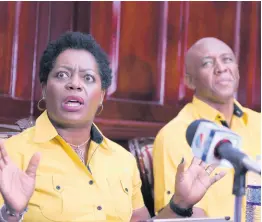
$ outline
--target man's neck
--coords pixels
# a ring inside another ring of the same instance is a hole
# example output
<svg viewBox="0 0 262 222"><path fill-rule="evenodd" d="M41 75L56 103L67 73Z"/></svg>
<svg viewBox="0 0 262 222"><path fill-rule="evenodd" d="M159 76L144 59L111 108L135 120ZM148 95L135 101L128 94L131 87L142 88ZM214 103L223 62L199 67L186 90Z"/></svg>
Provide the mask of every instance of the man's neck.
<svg viewBox="0 0 262 222"><path fill-rule="evenodd" d="M230 124L231 126L231 121L233 116L234 108L234 98L230 99L227 101L223 103L220 103L214 102L211 100L203 98L196 96L197 98L206 103L213 108L217 110L224 115L225 119L229 126Z"/></svg>

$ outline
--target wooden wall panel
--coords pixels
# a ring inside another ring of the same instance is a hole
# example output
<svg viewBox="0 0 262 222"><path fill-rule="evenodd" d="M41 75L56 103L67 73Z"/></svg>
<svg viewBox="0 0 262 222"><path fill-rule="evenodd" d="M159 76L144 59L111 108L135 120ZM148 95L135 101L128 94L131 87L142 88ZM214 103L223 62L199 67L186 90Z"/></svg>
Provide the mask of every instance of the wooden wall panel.
<svg viewBox="0 0 262 222"><path fill-rule="evenodd" d="M36 74L34 84L34 100L33 98L34 104L34 115L40 115L36 107L36 103L42 98L41 90L41 86L39 80L39 64L41 56L47 45L49 41L54 40L60 36L64 32L72 30L75 23L75 2L59 2L53 1L55 2L38 2L39 7L38 16L39 17L38 22L36 50Z"/></svg>
<svg viewBox="0 0 262 222"><path fill-rule="evenodd" d="M187 89L184 83L184 76L185 70L184 66L185 62L184 60L186 52L190 46L191 46L198 40L205 37L215 37L220 39L225 42L234 49L235 38L236 34L235 26L236 20L237 2L214 2L210 1L206 2L183 2L169 2L169 16L168 18L169 24L172 28L168 30L169 34L169 38L167 48L168 54L173 55L173 62L169 60L167 63L167 70L172 70L172 73L167 73L166 83L167 85L166 89L171 90L166 93L173 93L171 94L167 94L167 102L174 104L178 102L184 104L191 100L193 92L191 90ZM175 66L176 63L176 69L168 66ZM179 9L179 12L175 12Z"/></svg>
<svg viewBox="0 0 262 222"><path fill-rule="evenodd" d="M241 34L240 23L243 19L241 12L243 8L240 2L152 2L148 3L122 2L117 4L113 2L105 4L97 3L91 3L91 32L110 55L114 75L113 84L104 107L104 111L97 120L102 127L108 126L107 131L111 135L113 131L124 137L133 136L132 130L140 131L142 123L148 126L143 135L152 135L159 130L159 127L173 118L187 102L191 101L193 92L185 87L184 80L184 59L187 49L195 42L201 38L211 36L219 38L231 47L238 57L241 52L241 42L250 31L250 29ZM128 121L128 127L122 129L121 125L121 124ZM248 24L257 19L253 13L249 12L253 15ZM108 33L108 38L103 37ZM121 128L121 133L117 131ZM239 38L240 34L244 37Z"/></svg>
<svg viewBox="0 0 262 222"><path fill-rule="evenodd" d="M26 117L30 115L39 115L39 112L35 112L37 102L41 97L41 89L38 76L39 70L39 63L40 57L49 40L54 39L64 32L72 29L74 22L74 4L71 2L0 2L0 12L0 40L2 46L0 52L1 59L0 62L0 103L6 105L0 108L0 122L14 123L17 119Z"/></svg>
<svg viewBox="0 0 262 222"><path fill-rule="evenodd" d="M112 57L112 46L116 37L116 29L114 26L114 21L119 18L115 18L113 13L117 13L117 9L116 8L120 5L115 2L104 2L99 1L95 2L92 2L90 10L90 33L94 36L96 40L110 57ZM78 21L80 22L80 24L85 22L82 21Z"/></svg>
<svg viewBox="0 0 262 222"><path fill-rule="evenodd" d="M239 60L240 78L240 82L238 95L238 99L246 106L260 111L261 107L261 34L261 2L241 2L241 12L240 35L239 34L240 42L240 51Z"/></svg>
<svg viewBox="0 0 262 222"><path fill-rule="evenodd" d="M17 9L16 18L16 24L14 28L14 39L13 46L14 50L13 53L14 69L12 75L12 87L11 96L15 98L21 98L25 100L31 100L32 88L33 78L35 74L33 68L35 53L35 49L37 41L37 37L38 13L38 2L17 2L16 5Z"/></svg>
<svg viewBox="0 0 262 222"><path fill-rule="evenodd" d="M74 7L75 3L74 2L52 1L51 4L51 11L49 19L50 23L49 24L50 36L50 40L53 40L57 38L63 33L67 31L69 31L73 29L74 19Z"/></svg>
<svg viewBox="0 0 262 222"><path fill-rule="evenodd" d="M165 104L174 105L178 103L181 98L180 90L183 86L184 58L185 46L184 48L185 42L185 37L187 28L185 22L185 14L188 13L188 3L175 1L173 1L168 3L168 16L167 20L168 24L167 33L166 61L165 86Z"/></svg>
<svg viewBox="0 0 262 222"><path fill-rule="evenodd" d="M39 7L38 12L38 21L37 38L36 49L35 54L36 52L34 67L35 75L33 88L34 92L33 98L32 99L34 103L34 110L31 112L35 115L37 115L38 114L34 111L38 108L35 107L38 100L39 101L40 100L42 96L41 91L41 87L39 79L39 64L41 56L50 38L50 26L51 6L51 2L38 2Z"/></svg>
<svg viewBox="0 0 262 222"><path fill-rule="evenodd" d="M110 97L112 99L135 100L133 101L159 102L161 97L161 67L166 61L162 61L163 57L162 53L164 21L166 23L167 21L162 19L163 15L163 7L168 4L164 2L141 2L141 5L134 2L116 2L103 4L97 2L92 4L91 15L91 32L109 55L112 61L112 67L114 76L112 86L109 91ZM109 38L103 38L106 34ZM100 13L103 9L105 13ZM100 27L106 27L105 29Z"/></svg>
<svg viewBox="0 0 262 222"><path fill-rule="evenodd" d="M121 2L121 16L119 52L119 62L117 80L117 89L111 97L130 100L155 101L159 102L159 81L161 76L158 63L162 62L159 47L161 43L160 39L163 32L162 32L160 20L162 7L161 6L165 2L142 2L138 4L135 2ZM122 75L123 72L126 75Z"/></svg>
<svg viewBox="0 0 262 222"><path fill-rule="evenodd" d="M12 44L14 36L14 32L15 14L15 2L10 3L6 2L1 2L0 5L0 45L1 43L0 52L0 94L5 94L5 95L9 94L10 89L11 77L11 73L12 55L13 51Z"/></svg>
<svg viewBox="0 0 262 222"><path fill-rule="evenodd" d="M74 21L73 26L73 30L81 30L81 32L88 33L89 33L90 29L90 16L91 2L89 1L76 1L78 2L74 2L74 14L73 19ZM106 3L105 1L104 3Z"/></svg>
<svg viewBox="0 0 262 222"><path fill-rule="evenodd" d="M186 89L183 79L184 73L184 58L186 50L196 41L202 37L213 36L223 40L232 47L239 59L239 65L241 77L238 98L242 104L260 111L261 75L260 28L260 2L150 2L126 2L112 1L110 2L0 2L0 42L2 46L0 50L0 103L5 104L0 110L0 122L14 123L15 120L31 115L39 116L36 105L41 97L41 88L38 77L40 58L49 40L53 40L67 30L90 32L109 55L113 72L113 83L108 92L102 114L96 118L96 122L105 134L113 139L124 140L139 136L155 136L159 129L167 122L174 118L184 105L191 100L193 92Z"/></svg>
<svg viewBox="0 0 262 222"><path fill-rule="evenodd" d="M197 40L204 37L216 37L227 43L229 46L233 47L234 45L235 30L236 18L237 2L219 2L209 1L207 2L202 1L198 2L187 2L186 7L186 11L185 15L187 20L185 27L188 31L187 40L186 45L190 46Z"/></svg>

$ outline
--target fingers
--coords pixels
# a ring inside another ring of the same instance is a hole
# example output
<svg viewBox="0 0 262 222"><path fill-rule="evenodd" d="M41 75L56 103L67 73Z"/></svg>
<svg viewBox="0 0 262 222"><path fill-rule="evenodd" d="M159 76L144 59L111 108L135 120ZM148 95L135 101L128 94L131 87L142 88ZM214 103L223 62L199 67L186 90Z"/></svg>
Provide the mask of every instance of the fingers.
<svg viewBox="0 0 262 222"><path fill-rule="evenodd" d="M2 159L0 159L0 170L3 170L6 165Z"/></svg>
<svg viewBox="0 0 262 222"><path fill-rule="evenodd" d="M203 169L205 170L205 169L208 165L200 159L196 158L198 157L193 157L193 158L190 165L188 169L190 170L197 171L198 171L200 174Z"/></svg>
<svg viewBox="0 0 262 222"><path fill-rule="evenodd" d="M197 168L199 169L201 174L203 173L207 173L209 175L215 170L216 166L215 164L207 165L209 164L207 164L203 161L202 160L195 157L194 157L189 168L195 168L196 165L200 166L202 168Z"/></svg>
<svg viewBox="0 0 262 222"><path fill-rule="evenodd" d="M205 169L209 166L203 161L201 161L200 166L204 168Z"/></svg>
<svg viewBox="0 0 262 222"><path fill-rule="evenodd" d="M39 165L40 161L41 158L40 153L35 153L30 160L27 170L26 169L26 174L32 178L35 178L37 169Z"/></svg>
<svg viewBox="0 0 262 222"><path fill-rule="evenodd" d="M221 173L216 174L210 179L211 185L212 185L221 179L226 175L226 172L224 171L219 172Z"/></svg>
<svg viewBox="0 0 262 222"><path fill-rule="evenodd" d="M4 140L0 140L0 157L1 155L0 159L2 159L5 164L8 164L9 160L9 158L6 150L4 144Z"/></svg>
<svg viewBox="0 0 262 222"><path fill-rule="evenodd" d="M200 165L202 161L203 160L196 158L198 157L194 157L192 161L190 166L193 165Z"/></svg>
<svg viewBox="0 0 262 222"><path fill-rule="evenodd" d="M176 176L179 176L180 175L184 172L185 168L185 160L183 157L180 163L177 168L177 172Z"/></svg>
<svg viewBox="0 0 262 222"><path fill-rule="evenodd" d="M210 165L205 168L206 173L209 175L211 175L211 174L215 169L217 167L213 164Z"/></svg>

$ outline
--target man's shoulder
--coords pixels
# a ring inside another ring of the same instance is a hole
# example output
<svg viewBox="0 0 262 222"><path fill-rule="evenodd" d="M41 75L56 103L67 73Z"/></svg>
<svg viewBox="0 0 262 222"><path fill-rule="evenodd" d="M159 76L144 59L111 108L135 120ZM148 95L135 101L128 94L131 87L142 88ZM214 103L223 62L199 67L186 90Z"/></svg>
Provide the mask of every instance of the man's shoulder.
<svg viewBox="0 0 262 222"><path fill-rule="evenodd" d="M164 126L161 128L157 135L157 137L163 137L168 136L170 139L170 135L174 135L172 136L178 138L175 135L185 134L185 132L190 123L194 121L195 119L193 115L193 112L190 111L190 104L188 104L179 112L177 116L170 121Z"/></svg>
<svg viewBox="0 0 262 222"><path fill-rule="evenodd" d="M254 126L258 126L260 129L260 124L259 124L261 121L261 113L253 110L249 108L245 107L243 107L243 111L247 114L248 118L248 125Z"/></svg>
<svg viewBox="0 0 262 222"><path fill-rule="evenodd" d="M243 107L245 113L246 112L247 113L249 117L253 119L257 119L261 118L261 113L246 107Z"/></svg>

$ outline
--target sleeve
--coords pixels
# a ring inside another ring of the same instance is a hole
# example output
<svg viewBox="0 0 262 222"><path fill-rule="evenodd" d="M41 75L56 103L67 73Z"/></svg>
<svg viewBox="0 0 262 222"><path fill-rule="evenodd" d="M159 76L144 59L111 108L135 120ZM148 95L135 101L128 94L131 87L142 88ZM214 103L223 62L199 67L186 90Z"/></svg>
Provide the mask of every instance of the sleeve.
<svg viewBox="0 0 262 222"><path fill-rule="evenodd" d="M181 130L174 132L174 130L170 136L168 132L163 131L158 134L155 140L153 150L153 160L154 182L154 200L155 212L156 214L163 208L168 204L171 198L175 192L175 176L177 172L177 166L181 161L184 156L187 164L187 168L191 162L193 155L192 157L191 151L188 147L183 135L183 131L185 133L181 127L177 127ZM205 212L207 207L205 197L200 202L195 205L195 207L202 208Z"/></svg>
<svg viewBox="0 0 262 222"><path fill-rule="evenodd" d="M135 158L133 160L133 173L132 184L133 188L132 197L132 204L133 210L135 210L144 207L144 202L141 190L142 181L141 183L140 175Z"/></svg>

